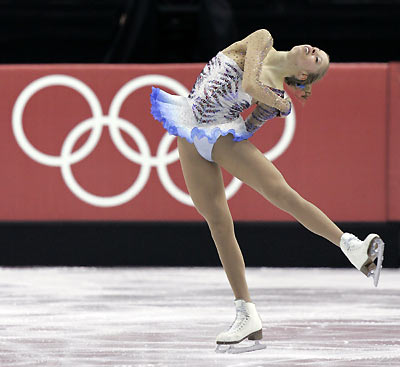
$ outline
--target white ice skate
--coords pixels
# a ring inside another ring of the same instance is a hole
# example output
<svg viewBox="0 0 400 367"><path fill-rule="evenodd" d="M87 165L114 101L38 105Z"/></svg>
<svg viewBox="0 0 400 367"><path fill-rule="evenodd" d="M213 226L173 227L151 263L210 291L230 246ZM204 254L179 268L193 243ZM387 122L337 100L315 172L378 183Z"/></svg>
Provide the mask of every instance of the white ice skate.
<svg viewBox="0 0 400 367"><path fill-rule="evenodd" d="M364 241L362 241L352 234L348 233L344 233L341 238L340 245L341 249L355 267L368 277L373 276L374 284L377 287L379 280L383 260L384 248L384 243L380 237L376 234L369 234Z"/></svg>
<svg viewBox="0 0 400 367"><path fill-rule="evenodd" d="M240 353L258 350L266 348L266 345L262 344L258 341L262 339L262 321L256 310L254 303L246 302L243 300L235 300L236 312L236 318L228 330L221 333L217 336L216 341L217 345L216 352L221 353ZM255 341L253 345L236 347L234 346L246 339Z"/></svg>

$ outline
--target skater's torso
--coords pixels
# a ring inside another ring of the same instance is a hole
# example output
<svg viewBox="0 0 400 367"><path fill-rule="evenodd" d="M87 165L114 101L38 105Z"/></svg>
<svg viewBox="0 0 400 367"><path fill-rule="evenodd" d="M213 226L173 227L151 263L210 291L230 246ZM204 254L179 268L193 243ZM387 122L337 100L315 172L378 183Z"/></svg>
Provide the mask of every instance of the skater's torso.
<svg viewBox="0 0 400 367"><path fill-rule="evenodd" d="M251 129L247 126L247 132L253 132L254 127L259 127L260 123L264 122L277 116L279 111L273 107L261 103L257 101L250 95L243 90L242 85L243 76L244 72L234 59L228 56L223 52L219 52L216 56L209 61L199 75L188 97L191 105L191 107L198 124L218 124L230 122L238 119L242 111L248 108L255 103L263 110L257 110L255 115L259 120ZM285 92L276 88L268 87L278 96L283 98Z"/></svg>

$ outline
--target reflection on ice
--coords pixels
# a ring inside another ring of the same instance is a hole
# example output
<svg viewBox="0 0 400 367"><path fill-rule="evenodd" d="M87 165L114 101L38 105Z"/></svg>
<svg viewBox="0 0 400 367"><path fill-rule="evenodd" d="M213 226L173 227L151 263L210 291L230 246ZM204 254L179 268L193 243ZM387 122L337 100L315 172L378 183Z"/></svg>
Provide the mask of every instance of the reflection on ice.
<svg viewBox="0 0 400 367"><path fill-rule="evenodd" d="M215 353L215 336L230 325L235 316L233 297L222 268L0 268L0 344L0 367L27 366L232 366L294 366L375 367L400 365L400 271L387 269L382 272L379 287L375 289L369 279L353 269L290 269L248 268L247 277L253 300L264 322L264 341L266 349L253 352L233 355Z"/></svg>

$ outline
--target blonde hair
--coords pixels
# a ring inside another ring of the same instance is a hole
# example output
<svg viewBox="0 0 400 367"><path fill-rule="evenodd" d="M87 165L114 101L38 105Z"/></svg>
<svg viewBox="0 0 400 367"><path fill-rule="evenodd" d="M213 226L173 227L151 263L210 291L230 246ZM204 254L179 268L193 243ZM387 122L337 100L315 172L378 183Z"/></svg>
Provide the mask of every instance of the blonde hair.
<svg viewBox="0 0 400 367"><path fill-rule="evenodd" d="M311 84L323 78L328 70L329 66L329 54L328 57L328 62L327 66L318 73L309 73L307 79L303 80L298 80L295 76L287 77L286 76L284 80L287 85L290 86L297 91L296 97L306 100L311 96L311 88L312 90ZM300 90L304 93L299 93Z"/></svg>

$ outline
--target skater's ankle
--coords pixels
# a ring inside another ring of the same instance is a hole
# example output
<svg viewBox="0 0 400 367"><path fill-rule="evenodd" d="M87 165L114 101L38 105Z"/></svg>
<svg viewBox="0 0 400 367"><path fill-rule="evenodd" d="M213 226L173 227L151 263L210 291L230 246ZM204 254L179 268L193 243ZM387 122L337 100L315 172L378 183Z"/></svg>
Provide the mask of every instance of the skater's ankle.
<svg viewBox="0 0 400 367"><path fill-rule="evenodd" d="M252 303L252 301L250 297L237 297L236 296L235 301L240 300L245 300L243 301L248 302Z"/></svg>

